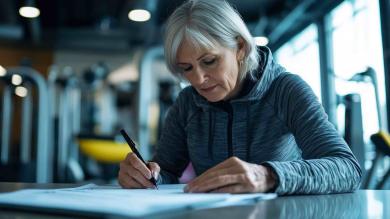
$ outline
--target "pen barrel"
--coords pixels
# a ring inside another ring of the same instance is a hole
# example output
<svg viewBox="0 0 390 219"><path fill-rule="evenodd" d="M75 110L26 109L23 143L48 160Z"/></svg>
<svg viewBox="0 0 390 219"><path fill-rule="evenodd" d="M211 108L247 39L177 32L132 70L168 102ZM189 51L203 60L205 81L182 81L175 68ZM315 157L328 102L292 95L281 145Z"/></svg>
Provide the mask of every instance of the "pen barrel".
<svg viewBox="0 0 390 219"><path fill-rule="evenodd" d="M147 164L140 154L137 150L134 150L133 153L135 153L138 158L146 165L147 165Z"/></svg>

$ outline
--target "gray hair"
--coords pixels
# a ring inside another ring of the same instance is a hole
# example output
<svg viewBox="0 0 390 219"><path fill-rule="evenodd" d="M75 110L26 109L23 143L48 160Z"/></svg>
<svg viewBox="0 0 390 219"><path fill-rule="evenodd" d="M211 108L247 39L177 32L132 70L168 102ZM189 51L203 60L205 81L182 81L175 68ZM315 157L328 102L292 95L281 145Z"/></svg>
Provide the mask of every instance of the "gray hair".
<svg viewBox="0 0 390 219"><path fill-rule="evenodd" d="M166 63L169 70L175 75L180 77L180 70L176 64L177 52L182 41L186 40L197 48L210 49L214 48L218 45L233 49L238 47L238 38L242 39L244 43L245 53L242 63L239 67L239 75L241 80L247 74L257 69L259 62L259 55L253 38L238 12L231 7L225 0L189 0L175 10L168 20L165 32L164 50Z"/></svg>

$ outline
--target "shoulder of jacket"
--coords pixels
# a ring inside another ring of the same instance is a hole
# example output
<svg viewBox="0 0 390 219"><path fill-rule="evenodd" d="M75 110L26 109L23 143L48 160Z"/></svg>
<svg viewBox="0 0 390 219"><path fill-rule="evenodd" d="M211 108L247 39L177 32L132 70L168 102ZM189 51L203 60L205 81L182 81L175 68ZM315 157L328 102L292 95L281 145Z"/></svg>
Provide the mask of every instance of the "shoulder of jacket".
<svg viewBox="0 0 390 219"><path fill-rule="evenodd" d="M277 93L280 93L280 91L285 89L288 88L294 89L294 87L298 86L298 87L302 86L303 79L298 75L288 72L283 72L273 80L271 87L270 85L270 90L277 91Z"/></svg>

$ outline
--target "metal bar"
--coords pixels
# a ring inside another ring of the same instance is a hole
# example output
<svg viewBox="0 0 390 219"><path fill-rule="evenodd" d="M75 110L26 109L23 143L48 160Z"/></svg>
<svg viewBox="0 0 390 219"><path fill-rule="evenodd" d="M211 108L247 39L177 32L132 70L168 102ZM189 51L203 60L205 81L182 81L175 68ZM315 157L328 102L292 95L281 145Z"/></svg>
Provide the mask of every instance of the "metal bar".
<svg viewBox="0 0 390 219"><path fill-rule="evenodd" d="M312 5L315 0L307 0L305 1L304 1L295 8L277 25L270 34L269 38L271 42L275 42L279 40L282 36L297 20L301 19L310 5Z"/></svg>
<svg viewBox="0 0 390 219"><path fill-rule="evenodd" d="M371 167L367 173L366 177L363 184L362 189L372 189L373 187L373 181L375 181L375 175L379 162L384 156L381 152L377 151Z"/></svg>
<svg viewBox="0 0 390 219"><path fill-rule="evenodd" d="M72 175L73 179L77 182L84 180L85 176L82 168L79 162L79 145L76 141L76 137L80 132L81 127L80 112L81 95L79 87L70 87L68 89L70 100L69 99L70 113L70 117L71 125L70 123L71 130L69 138L69 158L67 162L67 167L69 171Z"/></svg>
<svg viewBox="0 0 390 219"><path fill-rule="evenodd" d="M9 160L10 139L10 136L12 128L11 124L12 116L12 96L11 87L6 85L4 86L3 95L3 101L2 122L2 128L1 132L2 136L1 143L1 163L3 164L7 164Z"/></svg>
<svg viewBox="0 0 390 219"><path fill-rule="evenodd" d="M310 10L310 14L306 14L305 16L300 16L302 17L298 20L294 21L292 24L282 35L276 42L274 42L270 40L269 46L271 49L276 51L278 49L285 43L290 40L295 36L300 33L307 27L312 24L318 19L322 19L325 16L336 7L344 1L345 0L333 0L331 1L316 1L315 6L314 8Z"/></svg>
<svg viewBox="0 0 390 219"><path fill-rule="evenodd" d="M71 110L72 128L72 134L71 132L73 138L72 141L71 139L73 147L71 149L70 153L73 158L77 161L79 160L79 144L74 142L76 137L80 132L81 128L81 121L80 116L81 110L80 106L81 100L81 94L79 89L80 88L72 89L72 90L70 94L71 96L71 104L70 104L72 108Z"/></svg>
<svg viewBox="0 0 390 219"><path fill-rule="evenodd" d="M383 46L384 66L384 70L386 94L387 112L387 117L388 119L387 124L389 128L390 126L390 83L390 30L390 1L386 0L379 0L380 10L381 23L382 41Z"/></svg>
<svg viewBox="0 0 390 219"><path fill-rule="evenodd" d="M69 132L70 128L69 117L68 93L66 87L63 87L62 91L60 95L59 110L59 121L58 148L58 163L57 168L59 180L63 181L66 180L66 167L68 159Z"/></svg>
<svg viewBox="0 0 390 219"><path fill-rule="evenodd" d="M328 17L323 17L317 22L319 50L321 78L321 84L322 104L328 116L330 122L337 127L337 112L336 114L337 106L337 96L335 90L333 58L331 30L331 26L330 21Z"/></svg>
<svg viewBox="0 0 390 219"><path fill-rule="evenodd" d="M155 59L159 57L163 57L163 47L153 47L146 51L142 59L140 66L140 74L138 90L138 141L140 148L140 152L145 159L147 160L151 158L151 151L150 151L148 121L149 106L151 105L153 96L150 87L158 87L150 84L156 80L152 76L152 63Z"/></svg>
<svg viewBox="0 0 390 219"><path fill-rule="evenodd" d="M7 25L3 24L1 25L0 26L0 38L6 39L19 40L23 38L23 27L20 25Z"/></svg>
<svg viewBox="0 0 390 219"><path fill-rule="evenodd" d="M33 109L32 98L32 92L31 85L27 84L24 85L28 92L26 97L23 98L22 108L21 135L21 145L20 152L21 162L24 163L29 163L31 159L31 134L32 130L31 126L32 122L32 113Z"/></svg>
<svg viewBox="0 0 390 219"><path fill-rule="evenodd" d="M21 67L14 68L8 69L7 73L14 74L18 74L35 84L37 89L38 98L38 102L37 106L38 110L37 120L38 124L37 131L38 129L37 138L37 154L36 160L37 164L36 177L36 181L39 183L47 183L52 182L52 175L53 153L51 145L48 145L48 128L49 124L48 101L48 90L45 79L41 74L31 68Z"/></svg>
<svg viewBox="0 0 390 219"><path fill-rule="evenodd" d="M386 189L384 188L387 182L390 178L390 169L388 169L386 173L377 185L375 189L379 190L380 189Z"/></svg>
<svg viewBox="0 0 390 219"><path fill-rule="evenodd" d="M48 130L48 145L53 148L54 152L57 145L55 141L56 129L55 124L54 126L56 115L57 99L57 92L55 84L55 82L58 76L59 69L55 66L51 66L49 70L48 80L48 87L49 103L48 107L49 121L51 121L47 124L49 125Z"/></svg>

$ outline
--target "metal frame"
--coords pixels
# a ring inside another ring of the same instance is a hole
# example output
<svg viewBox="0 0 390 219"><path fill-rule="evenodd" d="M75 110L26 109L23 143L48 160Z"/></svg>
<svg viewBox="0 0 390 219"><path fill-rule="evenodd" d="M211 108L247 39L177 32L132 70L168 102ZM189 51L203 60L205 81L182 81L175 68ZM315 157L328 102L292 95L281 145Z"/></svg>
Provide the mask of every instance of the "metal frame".
<svg viewBox="0 0 390 219"><path fill-rule="evenodd" d="M318 33L318 37L320 64L321 87L322 101L323 106L328 115L328 120L337 127L337 111L336 113L337 105L337 96L335 90L334 72L333 71L334 67L333 65L332 38L330 34L331 24L328 16L323 16L317 23Z"/></svg>
<svg viewBox="0 0 390 219"><path fill-rule="evenodd" d="M140 67L140 72L138 90L138 140L140 147L140 152L146 160L151 159L151 154L149 138L150 138L148 126L149 122L148 117L149 107L152 102L153 95L151 91L152 90L151 86L158 87L152 83L153 79L152 64L156 58L163 57L164 54L162 46L154 47L147 50L141 60Z"/></svg>
<svg viewBox="0 0 390 219"><path fill-rule="evenodd" d="M380 12L381 21L382 41L383 48L384 66L386 94L387 116L387 124L389 128L390 126L390 81L389 83L390 77L390 2L387 0L379 0Z"/></svg>
<svg viewBox="0 0 390 219"><path fill-rule="evenodd" d="M37 149L36 160L37 164L36 169L36 182L41 183L47 183L52 182L52 165L53 161L52 152L52 147L48 143L48 139L49 132L48 128L49 124L48 101L48 92L46 82L43 76L38 72L30 68L24 67L16 67L8 69L6 77L10 75L17 74L21 75L23 79L30 82L37 88L38 98L38 102L37 109L38 107L37 120L38 124L37 129ZM9 99L9 106L11 106L11 99ZM4 133L4 123L3 121L3 135ZM12 118L9 115L8 119ZM3 138L7 136L4 134ZM6 108L6 105L2 106ZM27 114L27 110L26 112L25 117Z"/></svg>
<svg viewBox="0 0 390 219"><path fill-rule="evenodd" d="M70 180L78 182L84 180L84 173L79 163L79 149L78 144L75 143L76 137L80 132L80 90L78 79L73 75L69 75L64 79L59 79L59 69L53 66L50 70L48 79L49 97L52 104L49 109L50 113L51 137L50 141L56 149L57 153L55 164L56 167L54 181L57 182L70 182ZM58 124L55 124L55 120L58 115Z"/></svg>
<svg viewBox="0 0 390 219"><path fill-rule="evenodd" d="M30 142L32 130L31 124L32 126L33 105L33 100L32 93L28 91L27 96L25 96L23 100L22 113L22 119L21 130L22 128L21 137L21 143L20 148L21 146L20 154L21 162L24 163L29 163L31 159L31 140ZM25 86L27 90L32 90L32 85L28 82L24 82L24 88Z"/></svg>
<svg viewBox="0 0 390 219"><path fill-rule="evenodd" d="M12 96L11 87L10 87L5 84L3 91L2 121L1 134L2 138L1 139L1 158L0 160L2 164L4 164L8 163L9 157L9 146L10 142L11 130L9 127L11 127L12 107Z"/></svg>
<svg viewBox="0 0 390 219"><path fill-rule="evenodd" d="M306 11L315 1L316 0L308 0L304 1L296 7L286 16L285 16L283 20L279 22L279 23L273 30L269 35L269 38L271 42L277 42L287 31L288 33L289 28L294 25L294 23L302 17Z"/></svg>
<svg viewBox="0 0 390 219"><path fill-rule="evenodd" d="M321 19L324 17L332 10L345 0L320 1L314 1L315 4L319 4L319 6L316 6L314 10L309 13L301 9L307 9L312 7L313 2L309 0L304 1L288 14L285 18L293 18L296 20L290 21L285 21L286 19L282 20L274 29L276 29L270 34L274 36L278 36L277 39L274 37L270 39L270 43L269 47L273 50L276 50L295 36L311 24L316 23L316 20ZM300 16L296 16L300 13L297 12L301 12ZM279 31L275 34L275 30ZM275 39L277 41L271 41ZM310 7L310 3L312 3ZM305 12L306 14L302 13Z"/></svg>

